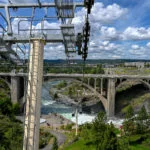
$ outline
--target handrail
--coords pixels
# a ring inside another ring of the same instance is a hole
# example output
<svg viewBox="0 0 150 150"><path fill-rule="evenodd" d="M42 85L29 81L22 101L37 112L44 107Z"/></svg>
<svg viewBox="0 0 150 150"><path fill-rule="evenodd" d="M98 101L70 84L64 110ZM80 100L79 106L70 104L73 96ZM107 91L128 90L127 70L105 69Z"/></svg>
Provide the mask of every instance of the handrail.
<svg viewBox="0 0 150 150"><path fill-rule="evenodd" d="M21 20L18 22L18 34L20 34L20 31L30 31L30 35L32 35L33 31L41 31L42 34L44 34L43 31L61 31L61 29L57 28L48 28L50 29L44 28L44 21L48 20L46 19L47 20L44 19L40 20L42 19L38 19L32 20L32 17L31 20ZM21 29L21 27L20 26L22 25L20 25L22 21L23 22L29 22L30 21L30 28L25 29ZM39 22L41 24L41 28L32 28L33 21L34 22Z"/></svg>

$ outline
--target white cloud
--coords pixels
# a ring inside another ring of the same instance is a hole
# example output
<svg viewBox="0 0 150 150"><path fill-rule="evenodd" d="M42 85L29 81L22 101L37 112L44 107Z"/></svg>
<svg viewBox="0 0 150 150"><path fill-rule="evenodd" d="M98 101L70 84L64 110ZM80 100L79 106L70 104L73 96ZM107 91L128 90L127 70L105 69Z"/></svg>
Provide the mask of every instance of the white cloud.
<svg viewBox="0 0 150 150"><path fill-rule="evenodd" d="M112 42L112 41L123 40L123 41L128 40L142 40L149 39L150 37L150 28L140 27L132 27L131 25L126 27L124 26L122 29L118 28L118 23L116 27L114 23L114 22L119 20L123 18L127 14L128 10L127 8L124 8L116 4L114 4L106 6L101 2L96 2L92 8L92 12L89 18L90 18L91 26L91 40L89 44L89 51L88 58L122 58L129 58L129 55L130 56L134 58L145 57L145 54L149 54L150 42L144 47L137 44L131 44L130 47L126 46L126 45L121 43L117 44ZM48 59L59 59L63 58L64 59L66 58L65 53L64 47L63 45L59 43L55 44L48 44L45 46L45 50L44 57ZM73 22L75 25L76 31L81 31L83 25L85 21L85 18L86 10L83 8L75 14L75 19L74 17ZM59 28L60 23L56 22L50 22L44 21L45 27L43 28ZM14 19L13 24L13 30L17 33L19 19ZM24 29L29 29L30 27L30 23L26 21L27 22L22 22L21 28ZM12 0L13 3L31 2L31 0ZM39 23L35 25L32 27L35 29L39 29L41 25ZM128 15L130 15L129 12Z"/></svg>
<svg viewBox="0 0 150 150"><path fill-rule="evenodd" d="M112 58L116 59L120 59L122 57L118 55L112 55Z"/></svg>
<svg viewBox="0 0 150 150"><path fill-rule="evenodd" d="M132 45L131 48L134 49L139 49L139 45Z"/></svg>
<svg viewBox="0 0 150 150"><path fill-rule="evenodd" d="M132 45L130 50L129 51L130 54L137 55L142 55L140 56L144 55L146 55L144 54L148 51L147 50L145 47L137 45Z"/></svg>
<svg viewBox="0 0 150 150"><path fill-rule="evenodd" d="M124 40L122 41L131 40L145 40L150 39L150 28L138 27L140 28L136 27L127 27L122 33L119 31L117 31L115 27L102 26L100 29L100 30L99 34L100 32L99 38L102 40Z"/></svg>
<svg viewBox="0 0 150 150"><path fill-rule="evenodd" d="M116 29L114 27L110 27L102 26L100 30L100 38L106 40L115 40L119 39L119 33L117 33Z"/></svg>
<svg viewBox="0 0 150 150"><path fill-rule="evenodd" d="M25 21L21 21L21 19L17 18L15 18L12 22L12 29L14 34L18 34L18 29L19 29L21 34L25 34L30 32L28 31L28 32L26 31L20 31L22 30L26 29L25 30L27 29L28 30L30 29L30 22L26 19L23 20Z"/></svg>
<svg viewBox="0 0 150 150"><path fill-rule="evenodd" d="M150 47L150 43L149 41L146 45L149 49Z"/></svg>
<svg viewBox="0 0 150 150"><path fill-rule="evenodd" d="M127 13L127 9L125 8L123 8L116 4L109 5L106 7L100 2L96 2L92 8L91 14L89 18L90 18L91 26L91 30L96 32L98 28L99 29L102 25L103 24L110 23L118 19ZM83 8L75 14L75 18L73 19L72 23L76 25L75 26L76 32L81 32L83 24L84 24L85 20L86 11L85 8Z"/></svg>
<svg viewBox="0 0 150 150"><path fill-rule="evenodd" d="M119 19L119 18L127 13L127 9L126 8L122 8L117 4L108 5L106 8L103 4L104 3L98 2L97 4L96 2L92 8L91 15L90 20L91 18L91 22L98 22L105 23L109 23L115 20Z"/></svg>
<svg viewBox="0 0 150 150"><path fill-rule="evenodd" d="M111 43L108 41L103 41L101 42L100 40L99 42L91 44L89 48L89 52L93 52L92 53L104 51L105 52L114 53L114 51L116 51L119 47L119 45L112 43Z"/></svg>
<svg viewBox="0 0 150 150"><path fill-rule="evenodd" d="M64 46L62 44L58 43L56 44L47 44L44 49L44 58L47 59L65 59L66 58L65 53Z"/></svg>
<svg viewBox="0 0 150 150"><path fill-rule="evenodd" d="M136 27L128 27L123 33L122 38L125 40L141 40L150 39L150 28L147 28L147 29L143 27L138 28Z"/></svg>

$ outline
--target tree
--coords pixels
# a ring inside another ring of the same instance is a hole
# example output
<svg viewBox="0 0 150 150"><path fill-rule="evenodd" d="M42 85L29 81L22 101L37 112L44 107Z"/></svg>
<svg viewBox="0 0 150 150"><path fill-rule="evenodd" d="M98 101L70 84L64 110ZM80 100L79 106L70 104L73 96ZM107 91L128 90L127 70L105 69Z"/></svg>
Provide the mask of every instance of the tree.
<svg viewBox="0 0 150 150"><path fill-rule="evenodd" d="M116 150L117 148L117 138L115 133L114 132L114 127L112 123L111 124L106 126L107 127L104 133L104 137L99 148L97 149L106 150Z"/></svg>
<svg viewBox="0 0 150 150"><path fill-rule="evenodd" d="M134 114L134 111L132 106L130 104L125 115L125 121L123 123L123 127L125 134L129 136L133 134L135 130Z"/></svg>
<svg viewBox="0 0 150 150"><path fill-rule="evenodd" d="M136 120L137 122L137 131L138 133L142 133L146 132L146 130L149 126L148 113L146 111L145 106L142 106L142 107L138 113Z"/></svg>
<svg viewBox="0 0 150 150"><path fill-rule="evenodd" d="M90 123L86 123L82 125L81 128L81 135L83 138L86 144L94 142L93 141L93 137L92 128L92 124Z"/></svg>
<svg viewBox="0 0 150 150"><path fill-rule="evenodd" d="M96 118L92 125L92 129L94 144L96 145L96 149L99 150L116 150L117 148L117 138L115 133L114 132L114 126L111 124L106 124L106 119L107 119L105 114L102 112L100 112Z"/></svg>
<svg viewBox="0 0 150 150"><path fill-rule="evenodd" d="M132 106L130 104L127 109L127 111L125 115L126 120L127 119L131 119L134 115L134 111Z"/></svg>
<svg viewBox="0 0 150 150"><path fill-rule="evenodd" d="M18 122L14 122L9 118L3 115L1 115L0 118L0 150L2 146L5 149L16 150L20 150L22 147L23 137L22 139L23 134L23 130L22 125Z"/></svg>
<svg viewBox="0 0 150 150"><path fill-rule="evenodd" d="M0 100L0 112L5 115L10 116L14 115L13 114L12 112L14 111L12 111L13 107L12 109L12 103L8 97L2 97Z"/></svg>
<svg viewBox="0 0 150 150"><path fill-rule="evenodd" d="M53 145L52 150L58 150L58 145L56 137L55 136Z"/></svg>

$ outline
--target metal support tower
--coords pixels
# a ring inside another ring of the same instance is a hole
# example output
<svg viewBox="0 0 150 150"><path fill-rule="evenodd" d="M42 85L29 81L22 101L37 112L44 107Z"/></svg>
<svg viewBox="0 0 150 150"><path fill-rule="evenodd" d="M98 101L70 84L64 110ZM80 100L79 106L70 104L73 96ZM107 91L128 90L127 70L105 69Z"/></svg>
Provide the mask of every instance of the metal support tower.
<svg viewBox="0 0 150 150"><path fill-rule="evenodd" d="M43 69L43 59L44 43L45 43L43 39L31 39L30 59L29 66L28 80L27 95L26 105L25 120L24 135L24 139L23 150L38 150L39 148L39 134L40 118L41 100L41 89L42 85Z"/></svg>
<svg viewBox="0 0 150 150"><path fill-rule="evenodd" d="M74 26L72 23L72 19L74 18L75 8L78 7L82 7L86 6L88 8L88 12L90 14L91 6L95 0L85 0L81 2L75 2L72 0L53 0L53 3L42 3L38 0L38 3L30 3L6 4L0 3L0 8L3 12L0 12L0 17L6 22L0 22L0 51L9 51L12 44L19 43L28 43L30 39L30 43L29 70L28 77L26 101L25 119L24 126L24 137L23 150L39 150L39 133L40 119L41 97L41 91L43 71L43 59L44 43L55 42L62 42L65 47L65 52L69 57L69 53L76 53L76 35L74 30ZM61 25L58 30L60 31L59 34L52 34L49 32L55 29L50 29L44 28L44 21L51 18L61 19ZM41 28L36 30L32 28L33 22L36 21L35 16L35 9L39 9L44 8L47 12L39 22L41 22ZM21 16L20 14L16 14L16 16L11 15L13 10L23 9L21 8L28 8L32 9L32 16ZM84 59L86 59L87 53L87 46L89 34L89 23L87 22L85 26L85 32L84 36L85 40L85 45L84 52L85 56ZM14 33L12 26L12 22L14 18L19 18L23 19L18 22L18 33ZM21 22L26 20L30 24L30 28L25 29L20 27ZM55 8L56 12L56 16L52 16L48 13L48 9L52 9L50 8ZM82 43L80 37L78 43L80 49ZM22 32L26 32L25 34L21 34ZM36 31L42 31L37 33ZM22 51L21 46L20 49ZM43 39L44 36L44 41Z"/></svg>

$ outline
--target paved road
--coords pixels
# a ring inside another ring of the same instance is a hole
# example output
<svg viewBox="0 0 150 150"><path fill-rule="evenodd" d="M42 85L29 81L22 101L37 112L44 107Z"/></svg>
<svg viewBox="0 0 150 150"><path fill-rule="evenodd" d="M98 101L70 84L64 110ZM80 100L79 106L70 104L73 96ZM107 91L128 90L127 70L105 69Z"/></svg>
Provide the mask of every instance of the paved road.
<svg viewBox="0 0 150 150"><path fill-rule="evenodd" d="M58 146L62 145L66 140L66 136L63 134L59 132L51 130L50 133L52 134L57 138ZM44 148L40 150L51 150L52 149L52 145L54 144L49 144Z"/></svg>

